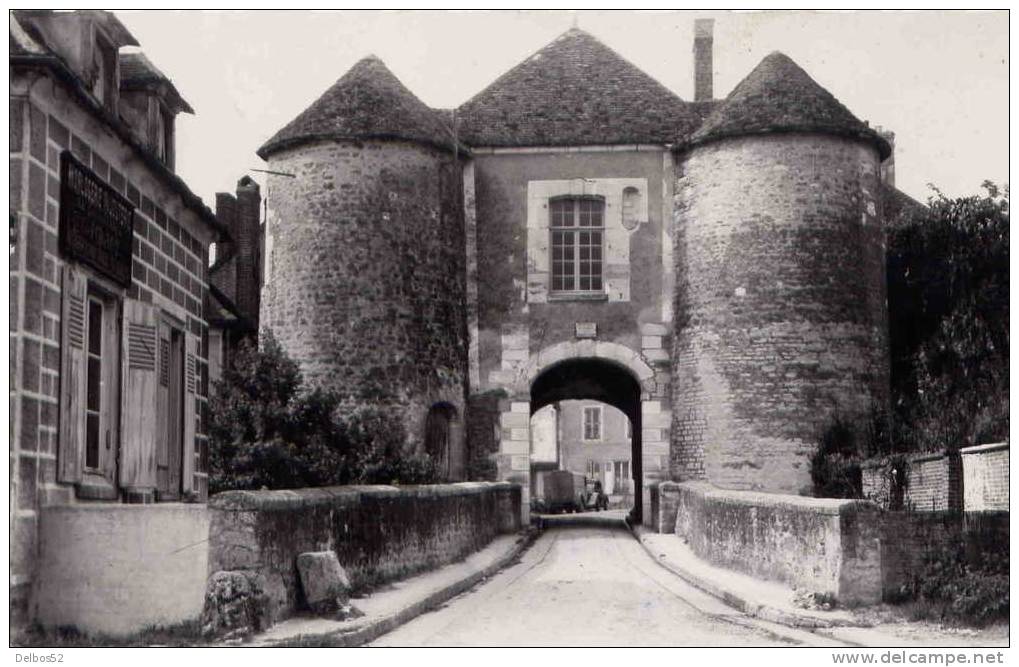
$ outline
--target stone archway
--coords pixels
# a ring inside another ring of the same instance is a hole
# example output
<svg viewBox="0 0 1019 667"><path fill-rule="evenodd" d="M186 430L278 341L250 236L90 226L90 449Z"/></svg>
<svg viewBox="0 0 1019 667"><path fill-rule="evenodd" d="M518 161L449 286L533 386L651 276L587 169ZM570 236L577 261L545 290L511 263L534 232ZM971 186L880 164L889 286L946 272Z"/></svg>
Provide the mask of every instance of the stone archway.
<svg viewBox="0 0 1019 667"><path fill-rule="evenodd" d="M501 414L500 456L504 463L500 468L501 478L520 483L524 490L524 520L529 522L530 456L530 416L534 411L556 398L592 398L617 407L627 414L633 426L634 468L640 461L642 486L639 500L635 497L636 518L640 518L648 497L647 484L667 476L671 421L667 397L667 380L637 351L625 345L608 341L579 340L553 344L529 356L527 362L517 367L506 387L512 397ZM612 391L610 378L629 386L625 391Z"/></svg>

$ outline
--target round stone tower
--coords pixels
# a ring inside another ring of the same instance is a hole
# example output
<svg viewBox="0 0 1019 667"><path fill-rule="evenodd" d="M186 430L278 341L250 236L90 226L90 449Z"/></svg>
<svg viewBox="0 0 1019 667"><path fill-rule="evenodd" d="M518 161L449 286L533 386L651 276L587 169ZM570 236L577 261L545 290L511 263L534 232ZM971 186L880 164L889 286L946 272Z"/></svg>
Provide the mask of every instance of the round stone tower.
<svg viewBox="0 0 1019 667"><path fill-rule="evenodd" d="M676 299L674 313L672 475L681 479L704 478L721 487L795 493L810 490L810 457L815 450L819 431L836 411L851 419L864 420L872 407L887 408L889 385L884 231L880 211L880 163L890 152L889 146L785 55L773 52L718 105L677 155L675 230Z"/></svg>
<svg viewBox="0 0 1019 667"><path fill-rule="evenodd" d="M269 163L264 276L260 321L300 365L306 383L334 390L343 397L345 408L380 407L394 411L407 425L409 438L425 450L425 429L446 438L451 448L444 455L448 478L462 478L462 450L456 427L464 412L467 365L464 250L460 173L452 137L439 112L426 107L374 56L360 61L315 102L257 151Z"/></svg>

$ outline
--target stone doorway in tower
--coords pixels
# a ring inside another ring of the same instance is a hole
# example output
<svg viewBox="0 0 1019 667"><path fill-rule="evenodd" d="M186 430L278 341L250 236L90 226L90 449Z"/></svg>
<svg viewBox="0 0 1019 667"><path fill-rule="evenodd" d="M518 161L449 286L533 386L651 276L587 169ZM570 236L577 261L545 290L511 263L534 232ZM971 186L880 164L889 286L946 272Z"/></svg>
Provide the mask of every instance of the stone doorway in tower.
<svg viewBox="0 0 1019 667"><path fill-rule="evenodd" d="M595 358L568 359L544 369L532 382L530 396L530 491L534 506L539 507L549 491L542 484L554 470L572 472L577 490L592 490L596 480L608 496L612 507L629 510L634 521L641 521L643 506L642 490L643 476L641 431L641 385L629 369L607 360Z"/></svg>
<svg viewBox="0 0 1019 667"><path fill-rule="evenodd" d="M433 405L427 415L425 425L425 453L436 462L442 479L454 481L463 478L463 455L462 429L456 408L452 404L441 402Z"/></svg>

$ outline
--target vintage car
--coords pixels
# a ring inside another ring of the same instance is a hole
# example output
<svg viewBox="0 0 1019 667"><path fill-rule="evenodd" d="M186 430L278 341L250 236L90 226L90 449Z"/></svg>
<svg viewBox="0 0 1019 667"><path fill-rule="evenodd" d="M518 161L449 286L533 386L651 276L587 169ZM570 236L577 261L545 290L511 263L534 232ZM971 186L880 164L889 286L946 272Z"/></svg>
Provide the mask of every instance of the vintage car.
<svg viewBox="0 0 1019 667"><path fill-rule="evenodd" d="M602 485L599 480L585 480L586 484L579 498L579 503L582 511L593 510L598 511L607 510L609 505L609 499L608 495L604 493Z"/></svg>
<svg viewBox="0 0 1019 667"><path fill-rule="evenodd" d="M551 513L576 512L581 511L580 502L585 489L585 480L584 476L569 471L556 470L535 473L542 476L541 482L542 494L532 504L535 511L541 513Z"/></svg>

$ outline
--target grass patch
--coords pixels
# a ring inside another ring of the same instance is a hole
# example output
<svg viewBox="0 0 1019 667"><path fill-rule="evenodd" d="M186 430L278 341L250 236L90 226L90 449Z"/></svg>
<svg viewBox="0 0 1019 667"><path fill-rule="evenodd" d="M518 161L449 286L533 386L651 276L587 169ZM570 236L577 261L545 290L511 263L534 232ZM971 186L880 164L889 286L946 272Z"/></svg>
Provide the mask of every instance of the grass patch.
<svg viewBox="0 0 1019 667"><path fill-rule="evenodd" d="M74 627L62 627L46 629L35 624L18 637L11 636L11 646L31 648L75 648L104 647L185 647L201 645L205 642L201 635L201 626L198 620L167 626L152 626L127 636L113 636L101 633L95 634L84 633Z"/></svg>

